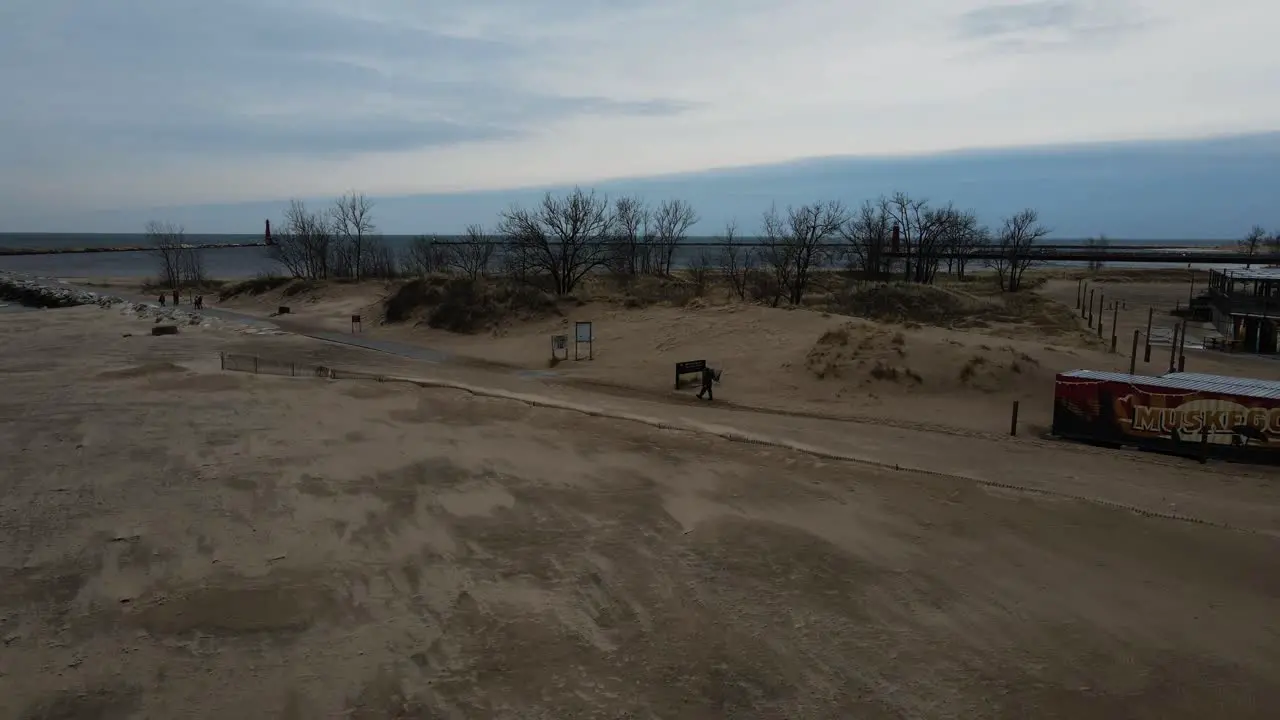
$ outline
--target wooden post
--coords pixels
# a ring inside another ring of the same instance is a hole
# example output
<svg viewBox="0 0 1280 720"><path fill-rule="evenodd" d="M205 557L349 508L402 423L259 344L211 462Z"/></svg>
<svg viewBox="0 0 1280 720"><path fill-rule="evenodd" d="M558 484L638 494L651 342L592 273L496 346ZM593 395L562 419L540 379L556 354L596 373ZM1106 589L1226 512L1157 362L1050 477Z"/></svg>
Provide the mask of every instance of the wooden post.
<svg viewBox="0 0 1280 720"><path fill-rule="evenodd" d="M220 370L225 371L225 352L220 352Z"/></svg>
<svg viewBox="0 0 1280 720"><path fill-rule="evenodd" d="M1082 305L1083 297L1082 299L1083 292L1084 282L1083 278L1078 279L1077 296L1076 308L1077 310L1081 309Z"/></svg>
<svg viewBox="0 0 1280 720"><path fill-rule="evenodd" d="M1129 370L1129 374L1131 375L1135 374L1136 368L1136 362L1139 338L1141 331L1135 328L1133 332L1133 338Z"/></svg>
<svg viewBox="0 0 1280 720"><path fill-rule="evenodd" d="M1111 327L1111 352L1115 353L1117 349L1117 334L1118 316L1119 308L1118 303L1113 302L1113 323Z"/></svg>
<svg viewBox="0 0 1280 720"><path fill-rule="evenodd" d="M1184 320L1182 324L1182 330L1178 353L1179 355L1179 372L1185 372L1185 347L1187 331L1187 321Z"/></svg>
<svg viewBox="0 0 1280 720"><path fill-rule="evenodd" d="M296 362L291 361L290 368L291 372L290 373L291 378L296 376Z"/></svg>
<svg viewBox="0 0 1280 720"><path fill-rule="evenodd" d="M1149 363L1151 354L1151 336L1154 307L1150 307L1149 310L1146 334L1146 344L1144 356L1144 363Z"/></svg>
<svg viewBox="0 0 1280 720"><path fill-rule="evenodd" d="M1103 336L1103 316L1105 301L1105 295L1101 295L1099 299L1097 323L1097 336L1102 339Z"/></svg>
<svg viewBox="0 0 1280 720"><path fill-rule="evenodd" d="M1019 408L1019 401L1015 400L1012 405L1012 413L1010 431L1011 436L1017 436L1017 431Z"/></svg>
<svg viewBox="0 0 1280 720"><path fill-rule="evenodd" d="M1169 362L1169 373L1176 372L1176 361L1178 344L1178 340L1180 329L1180 323L1174 325L1173 331L1174 333L1172 340Z"/></svg>
<svg viewBox="0 0 1280 720"><path fill-rule="evenodd" d="M254 365L253 363L254 370L254 374L258 374L259 370L259 360L258 356L254 356Z"/></svg>
<svg viewBox="0 0 1280 720"><path fill-rule="evenodd" d="M1092 328L1094 319L1094 294L1096 289L1091 288L1089 292L1088 327Z"/></svg>

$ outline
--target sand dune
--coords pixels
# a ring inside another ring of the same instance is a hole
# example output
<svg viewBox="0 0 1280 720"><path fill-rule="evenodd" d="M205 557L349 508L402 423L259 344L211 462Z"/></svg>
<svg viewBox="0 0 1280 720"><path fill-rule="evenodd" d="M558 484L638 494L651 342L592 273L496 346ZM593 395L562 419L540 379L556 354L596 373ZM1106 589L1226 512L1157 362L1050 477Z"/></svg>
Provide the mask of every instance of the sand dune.
<svg viewBox="0 0 1280 720"><path fill-rule="evenodd" d="M0 717L312 718L317 717L1008 717L1268 717L1280 700L1280 644L1271 628L1280 591L1271 579L1280 515L1274 472L1061 445L1029 434L1012 440L957 420L940 432L899 424L771 413L731 403L699 404L646 379L603 386L652 361L605 349L605 360L572 382L466 363L432 365L289 335L257 336L198 325L166 338L139 334L149 321L94 307L11 315L0 319L1 451L9 461L0 472ZM807 361L816 347L856 388L864 365L899 360L941 386L945 368L982 352L967 386L956 367L939 398L1007 397L1000 383L1051 371L1050 355L1097 352L1084 344L1033 353L1024 339L958 336L937 328L873 328L844 318L792 311L795 345L778 338L762 370L795 355L788 382L823 387ZM220 372L218 352L245 353L414 378L420 384ZM745 339L672 330L671 356L699 347L730 349ZM657 309L610 342L617 344L669 318ZM886 383L903 403L932 401L919 387Z"/></svg>

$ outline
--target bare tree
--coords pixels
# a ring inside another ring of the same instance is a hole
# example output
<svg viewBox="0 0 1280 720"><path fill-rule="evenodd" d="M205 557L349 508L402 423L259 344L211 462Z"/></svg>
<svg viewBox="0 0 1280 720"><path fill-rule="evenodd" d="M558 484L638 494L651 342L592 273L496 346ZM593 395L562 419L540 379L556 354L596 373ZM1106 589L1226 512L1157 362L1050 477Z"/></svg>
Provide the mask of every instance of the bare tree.
<svg viewBox="0 0 1280 720"><path fill-rule="evenodd" d="M380 237L375 235L364 239L362 248L363 262L362 260L363 277L368 278L391 279L401 276L400 260L390 246Z"/></svg>
<svg viewBox="0 0 1280 720"><path fill-rule="evenodd" d="M333 235L330 220L325 214L310 211L301 200L292 200L285 212L285 218L269 249L270 257L281 265L294 277L316 279L329 277Z"/></svg>
<svg viewBox="0 0 1280 720"><path fill-rule="evenodd" d="M929 284L934 283L943 258L951 249L953 234L961 222L962 213L950 203L940 208L930 208L926 206L924 211L917 219L917 240L915 251L914 282Z"/></svg>
<svg viewBox="0 0 1280 720"><path fill-rule="evenodd" d="M490 271L496 247L496 239L479 225L471 225L466 228L462 241L451 246L447 255L449 268L472 280L486 276Z"/></svg>
<svg viewBox="0 0 1280 720"><path fill-rule="evenodd" d="M882 210L889 218L892 223L897 223L900 230L900 252L904 253L903 272L903 279L909 281L913 279L916 268L915 255L920 244L920 233L921 219L928 207L927 201L913 199L906 192L898 191L891 197L881 198L879 202Z"/></svg>
<svg viewBox="0 0 1280 720"><path fill-rule="evenodd" d="M179 267L180 281L184 286L197 287L203 284L206 279L203 252L200 248L185 244L179 251Z"/></svg>
<svg viewBox="0 0 1280 720"><path fill-rule="evenodd" d="M844 254L849 271L866 279L883 279L891 273L892 261L888 254L891 237L892 220L883 205L874 204L868 201L863 204L856 213L851 215L839 232L847 244Z"/></svg>
<svg viewBox="0 0 1280 720"><path fill-rule="evenodd" d="M946 243L950 253L949 263L958 280L964 280L968 264L976 253L991 242L990 230L981 224L973 211L963 211L955 214L946 230L948 237Z"/></svg>
<svg viewBox="0 0 1280 720"><path fill-rule="evenodd" d="M362 193L350 192L334 200L329 211L332 231L338 243L338 249L348 260L341 264L349 266L349 274L359 281L363 276L364 264L366 260L366 238L376 230L372 214L373 203Z"/></svg>
<svg viewBox="0 0 1280 720"><path fill-rule="evenodd" d="M185 243L185 232L183 226L155 221L149 221L146 227L145 234L149 245L153 247L160 274L160 282L167 287L176 288L180 286L183 278L182 256Z"/></svg>
<svg viewBox="0 0 1280 720"><path fill-rule="evenodd" d="M700 219L693 207L685 201L677 199L662 202L651 215L651 240L655 254L653 271L661 275L670 275L672 271L674 255L679 244L687 237L688 231Z"/></svg>
<svg viewBox="0 0 1280 720"><path fill-rule="evenodd" d="M571 293L588 273L608 263L609 241L614 231L614 217L607 198L577 188L564 198L557 198L548 193L539 207L533 210L514 207L502 213L497 234L504 239L510 267L519 279L530 281L534 275L544 274L550 277L555 293L562 296Z"/></svg>
<svg viewBox="0 0 1280 720"><path fill-rule="evenodd" d="M649 210L642 200L636 197L624 196L616 199L614 206L614 250L611 264L615 272L630 277L649 272L652 259L647 239L647 227L650 214Z"/></svg>
<svg viewBox="0 0 1280 720"><path fill-rule="evenodd" d="M1245 253L1249 260L1246 264L1246 269L1250 268L1252 263L1252 259L1258 252L1259 247L1264 245L1267 239L1267 233L1261 226L1255 225L1245 237L1237 242L1241 252Z"/></svg>
<svg viewBox="0 0 1280 720"><path fill-rule="evenodd" d="M749 275L755 270L758 259L757 249L742 243L737 239L736 221L729 221L725 226L721 239L722 247L720 258L720 274L733 293L741 300L745 301L747 297Z"/></svg>
<svg viewBox="0 0 1280 720"><path fill-rule="evenodd" d="M827 202L788 208L786 217L782 218L774 207L764 214L762 253L765 264L772 272L776 287L770 304L776 308L784 295L792 305L800 304L811 282L813 270L818 269L827 258L825 245L838 236L847 221L847 212L840 202Z"/></svg>
<svg viewBox="0 0 1280 720"><path fill-rule="evenodd" d="M413 238L403 253L400 264L406 273L415 276L422 277L431 274L445 272L447 268L448 255L446 247L434 237L424 235Z"/></svg>
<svg viewBox="0 0 1280 720"><path fill-rule="evenodd" d="M1035 243L1048 234L1049 230L1039 223L1039 216L1036 210L1027 208L1005 219L1002 227L996 236L997 257L989 261L990 266L996 270L1000 289L1007 292L1017 292L1021 288L1023 273L1037 261Z"/></svg>

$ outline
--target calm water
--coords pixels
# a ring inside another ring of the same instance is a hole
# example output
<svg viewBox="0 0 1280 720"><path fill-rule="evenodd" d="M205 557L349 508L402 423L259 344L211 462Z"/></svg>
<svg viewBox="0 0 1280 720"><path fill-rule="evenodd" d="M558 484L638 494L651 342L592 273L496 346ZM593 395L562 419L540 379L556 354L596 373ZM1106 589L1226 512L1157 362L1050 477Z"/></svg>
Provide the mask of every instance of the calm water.
<svg viewBox="0 0 1280 720"><path fill-rule="evenodd" d="M101 253L73 253L47 255L0 256L0 269L45 276L78 277L148 278L159 275L156 258L146 251ZM62 248L147 246L147 240L143 234L44 234L0 233L0 248ZM209 250L203 254L208 276L220 279L244 279L264 274L282 272L278 265L270 260L265 247L244 247ZM194 244L233 244L259 241L262 235L229 235L187 234L187 241ZM388 235L381 238L398 254L407 248L415 235ZM1172 244L1168 241L1140 240L1111 240L1111 244L1132 246ZM685 265L703 248L685 248L676 258L678 264ZM1214 245L1222 242L1189 240L1176 243L1189 246L1196 244ZM1183 267L1178 265L1130 264L1139 267ZM1078 240L1053 239L1055 243L1083 242ZM691 241L711 241L711 238L690 238ZM1125 266L1123 262L1111 266Z"/></svg>

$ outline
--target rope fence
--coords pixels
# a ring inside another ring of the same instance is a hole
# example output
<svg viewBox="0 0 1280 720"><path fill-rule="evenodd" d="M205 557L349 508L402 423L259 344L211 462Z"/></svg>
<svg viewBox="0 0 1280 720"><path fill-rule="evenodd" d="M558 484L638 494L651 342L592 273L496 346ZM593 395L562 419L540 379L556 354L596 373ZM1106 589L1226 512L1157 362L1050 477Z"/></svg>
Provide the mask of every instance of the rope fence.
<svg viewBox="0 0 1280 720"><path fill-rule="evenodd" d="M267 357L221 352L220 357L220 369L227 371L294 377L317 377L331 379L359 379L384 381L386 377L380 374Z"/></svg>

